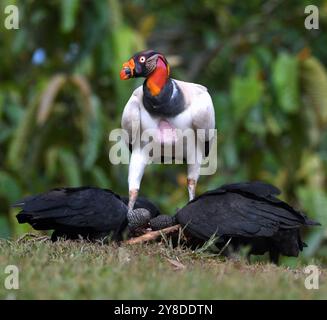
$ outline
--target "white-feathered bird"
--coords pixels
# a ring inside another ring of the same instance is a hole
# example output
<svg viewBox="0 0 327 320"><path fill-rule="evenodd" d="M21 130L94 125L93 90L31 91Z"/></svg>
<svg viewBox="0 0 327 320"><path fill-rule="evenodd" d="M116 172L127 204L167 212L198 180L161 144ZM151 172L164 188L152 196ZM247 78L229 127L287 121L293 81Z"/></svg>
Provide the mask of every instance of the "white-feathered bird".
<svg viewBox="0 0 327 320"><path fill-rule="evenodd" d="M215 115L212 100L206 88L201 85L177 80L170 78L170 70L167 60L161 53L151 50L146 50L136 54L124 64L120 74L121 79L125 80L135 77L146 77L144 84L135 90L124 108L121 124L128 134L128 143L132 153L130 159L128 179L129 189L129 210L128 219L132 228L143 224L147 218L137 216L133 211L133 207L138 195L143 174L149 158L149 150L144 142L137 141L147 129L156 135L154 142L161 151L166 147L177 146L180 141L183 149L183 159L187 161L188 168L187 181L190 200L194 198L197 181L199 177L202 159L208 154L212 140L209 136L209 130L215 128ZM195 145L187 148L185 140L178 133L178 129L194 133L196 138ZM164 155L164 159L178 157L175 152ZM196 129L204 129L205 135L197 137ZM194 154L198 160L194 161Z"/></svg>

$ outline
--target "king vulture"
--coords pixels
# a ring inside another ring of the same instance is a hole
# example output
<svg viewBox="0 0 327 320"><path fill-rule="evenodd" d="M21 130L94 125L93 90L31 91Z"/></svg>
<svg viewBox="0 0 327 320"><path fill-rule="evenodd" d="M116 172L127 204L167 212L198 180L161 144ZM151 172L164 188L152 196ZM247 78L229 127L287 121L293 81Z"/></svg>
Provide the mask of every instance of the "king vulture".
<svg viewBox="0 0 327 320"><path fill-rule="evenodd" d="M206 88L201 85L182 81L171 78L169 65L163 54L152 50L146 50L136 54L124 64L120 74L122 80L139 77L145 77L144 83L133 92L124 109L121 122L122 127L128 134L127 142L131 151L128 179L129 195L129 206L128 218L131 229L139 225L141 220L133 211L134 204L137 198L145 168L148 163L149 151L144 142L138 138L145 132L154 132L154 144L158 150L167 150L167 147L182 145L182 159L176 154L167 152L160 155L160 159L168 159L186 160L188 167L187 180L189 200L194 199L196 186L199 177L201 164L204 157L208 155L213 139L209 134L210 129L215 129L215 113L211 97ZM188 146L189 141L180 136L178 132L191 132L196 139L193 148ZM197 135L201 128L203 135ZM159 160L152 157L152 161ZM144 223L149 222L144 219Z"/></svg>

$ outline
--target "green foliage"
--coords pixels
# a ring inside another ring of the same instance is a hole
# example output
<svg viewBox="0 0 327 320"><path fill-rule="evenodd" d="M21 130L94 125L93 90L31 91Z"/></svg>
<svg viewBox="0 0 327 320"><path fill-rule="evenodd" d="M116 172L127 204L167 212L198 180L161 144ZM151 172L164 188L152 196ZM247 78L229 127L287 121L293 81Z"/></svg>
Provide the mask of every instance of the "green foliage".
<svg viewBox="0 0 327 320"><path fill-rule="evenodd" d="M102 143L104 143L102 135L104 128L102 127L103 123L102 123L101 119L105 116L101 110L100 103L95 95L92 99L91 106L92 110L91 114L85 119L86 123L85 134L86 135L85 140L85 145L83 145L84 149L82 154L84 159L83 164L84 169L91 169L95 162L97 158Z"/></svg>
<svg viewBox="0 0 327 320"><path fill-rule="evenodd" d="M61 30L65 33L71 32L73 28L74 28L78 9L80 1L78 0L61 0Z"/></svg>
<svg viewBox="0 0 327 320"><path fill-rule="evenodd" d="M113 188L118 193L127 194L127 165L113 166L108 161L108 136L111 130L119 127L122 110L134 87L143 83L141 79L120 82L119 73L121 66L134 52L149 47L162 51L171 63L172 77L207 85L215 106L218 135L219 168L217 174L199 178L198 193L226 182L260 179L274 184L282 189L284 199L306 211L309 216L320 221L324 226L304 234L310 247L304 252L308 256L325 256L326 197L327 147L327 50L326 18L325 1L318 1L316 5L321 6L320 31L308 31L303 26L305 0L293 2L271 0L263 2L252 0L247 2L206 0L160 1L79 1L16 1L20 9L21 26L19 30L6 30L1 23L0 57L0 236L19 234L26 230L15 222L8 205L25 195L44 191L55 186L94 185ZM165 213L173 213L187 202L185 166L158 166L147 167L140 192L153 199ZM0 4L1 13L6 2Z"/></svg>
<svg viewBox="0 0 327 320"><path fill-rule="evenodd" d="M81 179L79 167L79 164L74 154L68 149L63 149L59 150L59 159L61 166L60 166L62 170L67 182L70 186L74 186L76 187L81 185Z"/></svg>
<svg viewBox="0 0 327 320"><path fill-rule="evenodd" d="M326 126L327 122L327 75L326 70L319 60L311 56L302 63L302 77L304 92L309 100L308 103L311 103L313 108L312 109L316 114L316 120L320 126Z"/></svg>
<svg viewBox="0 0 327 320"><path fill-rule="evenodd" d="M298 62L297 58L285 53L280 53L277 58L273 65L272 76L272 80L274 85L275 91L277 97L278 105L287 113L293 113L297 111L299 107L299 81Z"/></svg>
<svg viewBox="0 0 327 320"><path fill-rule="evenodd" d="M231 99L235 115L234 119L238 122L242 120L250 110L252 108L258 103L261 96L263 90L263 86L261 82L253 76L243 77L236 76L232 81L231 86Z"/></svg>
<svg viewBox="0 0 327 320"><path fill-rule="evenodd" d="M12 203L18 199L21 195L21 189L16 179L6 172L1 170L0 173L0 196L1 196L7 199Z"/></svg>
<svg viewBox="0 0 327 320"><path fill-rule="evenodd" d="M302 207L308 212L316 212L316 219L321 223L323 227L320 227L313 231L311 233L307 240L308 248L306 248L304 252L306 256L312 256L316 253L319 257L319 249L321 245L324 240L326 232L325 226L327 225L327 216L325 210L327 207L327 196L322 190L315 188L303 187L298 188L298 195L301 202Z"/></svg>

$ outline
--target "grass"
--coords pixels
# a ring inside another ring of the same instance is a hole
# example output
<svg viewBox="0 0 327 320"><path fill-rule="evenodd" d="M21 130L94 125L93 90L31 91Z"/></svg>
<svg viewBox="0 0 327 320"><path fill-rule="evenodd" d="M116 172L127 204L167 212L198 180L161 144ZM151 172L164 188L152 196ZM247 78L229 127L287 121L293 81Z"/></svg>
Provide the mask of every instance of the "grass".
<svg viewBox="0 0 327 320"><path fill-rule="evenodd" d="M295 268L278 267L272 264L262 263L249 264L243 260L228 260L202 252L198 253L180 247L173 249L166 243L145 244L132 246L124 245L104 245L100 243L93 244L81 241L77 242L61 241L54 244L45 239L31 239L16 241L0 240L0 299L327 299L326 269L321 268L320 283L319 290L307 290L304 285L304 277L303 266L299 265ZM10 264L18 265L19 271L19 290L8 290L4 288L4 282L6 275L3 269Z"/></svg>

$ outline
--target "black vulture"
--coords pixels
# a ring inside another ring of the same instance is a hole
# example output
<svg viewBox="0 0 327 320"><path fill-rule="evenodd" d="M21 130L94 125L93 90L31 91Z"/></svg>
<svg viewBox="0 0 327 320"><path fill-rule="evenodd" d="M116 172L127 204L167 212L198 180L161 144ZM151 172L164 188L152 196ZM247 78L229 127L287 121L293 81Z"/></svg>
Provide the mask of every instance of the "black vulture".
<svg viewBox="0 0 327 320"><path fill-rule="evenodd" d="M159 229L179 223L185 228L185 233L198 243L204 242L214 236L218 238L216 245L221 248L225 246L229 240L232 247L238 247L242 245L249 245L250 249L249 254L260 255L269 252L271 261L278 263L279 255L292 256L297 256L306 244L301 241L300 226L312 226L320 224L308 218L303 214L293 208L285 202L275 197L281 192L274 186L261 182L246 182L244 183L226 184L214 190L206 192L192 200L173 217L161 215L151 220L150 225L153 230Z"/></svg>
<svg viewBox="0 0 327 320"><path fill-rule="evenodd" d="M121 240L123 232L127 225L128 197L121 197L110 190L93 187L77 187L75 188L61 188L53 189L48 192L41 194L27 197L17 202L13 206L22 208L21 212L17 214L17 219L19 223L29 223L35 230L54 230L51 238L54 242L60 237L68 239L77 239L81 238L92 240L102 239L108 237L114 240ZM147 212L151 218L161 214L156 206L147 199L140 197L135 205L136 210L143 210Z"/></svg>

